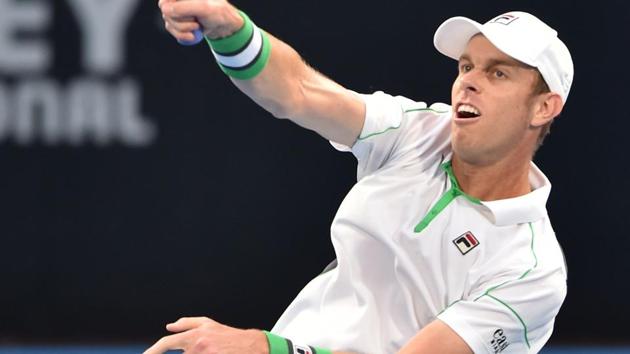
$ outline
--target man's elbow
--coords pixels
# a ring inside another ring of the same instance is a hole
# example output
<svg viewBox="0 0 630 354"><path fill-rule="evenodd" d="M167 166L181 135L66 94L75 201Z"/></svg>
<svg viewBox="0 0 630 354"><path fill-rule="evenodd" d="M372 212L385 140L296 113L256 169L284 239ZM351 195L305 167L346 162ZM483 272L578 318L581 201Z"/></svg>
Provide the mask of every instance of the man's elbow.
<svg viewBox="0 0 630 354"><path fill-rule="evenodd" d="M284 97L280 99L275 99L264 103L262 106L276 118L281 119L289 119L293 120L302 116L305 111L304 107L305 100L303 94L300 92L293 94L288 97Z"/></svg>
<svg viewBox="0 0 630 354"><path fill-rule="evenodd" d="M273 103L275 104L270 104L265 107L266 110L274 117L280 119L289 119L294 116L294 109L290 107L285 104L279 104Z"/></svg>

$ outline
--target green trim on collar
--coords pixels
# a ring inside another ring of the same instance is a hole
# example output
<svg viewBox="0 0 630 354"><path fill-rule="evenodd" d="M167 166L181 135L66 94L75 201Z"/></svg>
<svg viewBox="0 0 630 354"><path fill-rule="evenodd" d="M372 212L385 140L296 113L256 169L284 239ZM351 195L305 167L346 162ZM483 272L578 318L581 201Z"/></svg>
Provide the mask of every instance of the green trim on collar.
<svg viewBox="0 0 630 354"><path fill-rule="evenodd" d="M462 191L456 178L453 172L452 165L452 160L448 160L450 161L445 162L440 166L448 175L453 187L459 191L460 195L461 195L465 197L470 201L475 204L481 204L481 201L477 198L471 196Z"/></svg>
<svg viewBox="0 0 630 354"><path fill-rule="evenodd" d="M420 222L415 226L414 231L415 233L419 233L425 229L435 217L441 213L458 195L458 189L452 187L441 196L441 197L430 210Z"/></svg>
<svg viewBox="0 0 630 354"><path fill-rule="evenodd" d="M461 190L452 170L452 165L451 161L447 161L440 166L447 174L451 182L451 188L445 192L430 210L424 218L415 226L414 231L415 233L419 233L423 231L437 215L439 215L457 196L463 196L474 204L481 204L480 200L467 194Z"/></svg>

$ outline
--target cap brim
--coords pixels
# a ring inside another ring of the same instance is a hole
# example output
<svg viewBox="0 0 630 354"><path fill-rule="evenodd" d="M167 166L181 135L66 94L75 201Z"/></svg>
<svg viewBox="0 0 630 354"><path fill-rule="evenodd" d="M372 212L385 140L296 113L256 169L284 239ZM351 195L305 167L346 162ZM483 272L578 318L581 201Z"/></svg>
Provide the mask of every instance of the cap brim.
<svg viewBox="0 0 630 354"><path fill-rule="evenodd" d="M442 23L436 31L434 37L434 45L439 52L447 56L456 60L459 60L471 38L476 34L482 32L482 25L477 22L467 18L458 16L449 19Z"/></svg>

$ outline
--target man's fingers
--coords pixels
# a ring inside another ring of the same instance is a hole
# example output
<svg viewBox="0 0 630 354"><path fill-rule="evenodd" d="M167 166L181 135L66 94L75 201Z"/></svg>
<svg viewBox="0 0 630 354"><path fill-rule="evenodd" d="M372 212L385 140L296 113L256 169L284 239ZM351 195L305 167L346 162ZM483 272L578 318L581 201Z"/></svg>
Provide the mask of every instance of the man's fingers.
<svg viewBox="0 0 630 354"><path fill-rule="evenodd" d="M179 41L189 42L194 40L195 39L195 35L191 32L182 32L175 30L177 29L172 28L172 25L167 22L165 25L166 30L176 39Z"/></svg>
<svg viewBox="0 0 630 354"><path fill-rule="evenodd" d="M204 18L212 14L212 8L207 2L203 1L180 1L172 2L167 0L168 2L163 4L161 8L164 15L175 18L182 18L186 17L197 18Z"/></svg>
<svg viewBox="0 0 630 354"><path fill-rule="evenodd" d="M152 346L146 350L143 354L161 354L166 352L169 350L185 350L189 343L187 341L187 337L184 332L175 334L163 337L159 340Z"/></svg>
<svg viewBox="0 0 630 354"><path fill-rule="evenodd" d="M169 33L179 41L185 42L194 40L195 36L193 32L201 28L194 16L172 16L173 12L170 7L175 4L178 0L159 0L158 5L162 11L162 17L165 22L165 27ZM195 0L190 2L196 2Z"/></svg>
<svg viewBox="0 0 630 354"><path fill-rule="evenodd" d="M178 0L159 0L158 2L158 6L161 10L164 4L177 1Z"/></svg>
<svg viewBox="0 0 630 354"><path fill-rule="evenodd" d="M177 21L167 20L165 21L169 28L179 32L192 32L200 28L200 25L195 21L189 21L185 22Z"/></svg>
<svg viewBox="0 0 630 354"><path fill-rule="evenodd" d="M168 324L166 328L172 332L181 332L190 330L198 327L205 324L212 323L216 322L206 317L185 317L180 319L173 323Z"/></svg>

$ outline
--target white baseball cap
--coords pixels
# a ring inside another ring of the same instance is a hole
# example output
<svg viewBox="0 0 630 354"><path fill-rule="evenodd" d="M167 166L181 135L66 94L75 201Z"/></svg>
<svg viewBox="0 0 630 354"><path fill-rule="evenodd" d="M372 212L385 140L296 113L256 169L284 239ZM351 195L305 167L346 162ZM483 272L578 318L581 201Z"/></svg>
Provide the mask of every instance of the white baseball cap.
<svg viewBox="0 0 630 354"><path fill-rule="evenodd" d="M481 33L495 46L500 50L511 57L524 63L537 68L552 92L558 93L565 103L572 85L574 71L572 59L569 51L565 44L557 37L557 32L533 15L523 12L513 11L498 16L483 24L464 17L454 17L447 20L440 25L434 36L434 44L438 51L451 58L458 60L464 52L469 41L474 35Z"/></svg>

